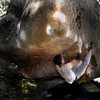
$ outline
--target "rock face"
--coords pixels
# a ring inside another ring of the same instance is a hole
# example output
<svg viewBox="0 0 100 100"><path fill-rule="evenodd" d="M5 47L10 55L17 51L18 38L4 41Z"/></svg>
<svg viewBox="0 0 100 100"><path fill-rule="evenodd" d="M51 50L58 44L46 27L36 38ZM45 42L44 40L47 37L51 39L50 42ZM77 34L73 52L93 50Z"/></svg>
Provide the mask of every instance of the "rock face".
<svg viewBox="0 0 100 100"><path fill-rule="evenodd" d="M76 42L80 37L84 43L83 48L83 57L87 51L86 47L87 47L91 40L95 43L95 47L91 61L91 63L88 68L87 70L87 74L91 77L95 77L99 75L100 73L99 67L100 63L99 54L100 56L100 48L99 44L100 34L99 35L100 29L100 10L99 3L95 0L81 0L83 1L77 0L11 0L10 4L9 5L7 13L0 21L0 56L5 59L13 62L18 65L19 69L19 70L25 77L30 78L48 77L53 76L57 76L58 74L56 70L55 66L53 63L53 58L56 54L61 53L63 54L65 59L66 59L66 62L70 61L74 58L75 58L77 51L78 53L78 48L76 44Z"/></svg>

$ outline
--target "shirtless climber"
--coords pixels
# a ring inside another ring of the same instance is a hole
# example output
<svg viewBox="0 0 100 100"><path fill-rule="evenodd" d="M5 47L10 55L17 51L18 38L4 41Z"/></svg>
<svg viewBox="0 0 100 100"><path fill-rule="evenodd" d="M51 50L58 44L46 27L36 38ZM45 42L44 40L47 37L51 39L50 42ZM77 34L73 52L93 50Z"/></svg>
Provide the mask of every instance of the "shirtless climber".
<svg viewBox="0 0 100 100"><path fill-rule="evenodd" d="M47 91L51 94L52 94L49 99L52 100L68 100L66 99L71 100L92 100L91 97L91 95L87 92L89 91L87 91L76 82L76 80L80 78L85 72L86 69L89 64L91 57L91 51L93 47L93 43L91 41L90 45L89 50L84 59L84 61L81 61L81 55L82 51L81 49L82 45L82 41L79 41L78 43L79 51L76 58L72 61L66 64L65 65L65 61L62 55L58 54L54 57L54 63L56 64L56 68L59 73L65 80L65 82L57 85L51 89ZM70 97L68 96L69 94L70 96Z"/></svg>

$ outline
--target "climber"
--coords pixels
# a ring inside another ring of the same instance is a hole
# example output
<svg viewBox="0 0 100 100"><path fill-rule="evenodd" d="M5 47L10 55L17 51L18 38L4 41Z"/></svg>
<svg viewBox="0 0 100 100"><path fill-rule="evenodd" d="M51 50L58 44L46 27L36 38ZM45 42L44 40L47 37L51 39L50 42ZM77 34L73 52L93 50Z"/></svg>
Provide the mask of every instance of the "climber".
<svg viewBox="0 0 100 100"><path fill-rule="evenodd" d="M56 68L60 75L64 78L67 83L71 84L76 80L80 78L85 72L86 69L89 64L91 57L91 51L93 47L93 43L91 42L89 49L89 51L87 55L86 54L85 58L83 62L81 60L81 56L82 50L81 49L82 45L82 41L81 40L79 41L78 42L79 51L76 58L70 62L66 64L65 65L65 61L62 55L61 54L57 54L54 58L54 63L56 64Z"/></svg>
<svg viewBox="0 0 100 100"><path fill-rule="evenodd" d="M50 95L50 100L68 100L66 99L71 100L91 100L92 97L88 91L83 88L80 84L78 84L76 80L80 78L85 72L86 69L89 64L91 57L91 51L93 47L93 43L91 41L89 49L88 54L86 54L84 61L81 61L81 55L82 51L81 49L82 45L82 41L81 38L79 42L78 40L78 43L79 51L76 58L70 62L66 64L65 65L65 61L62 55L61 54L57 54L54 58L54 63L56 64L56 68L59 73L65 80L65 82L57 85L51 89L48 90L48 92Z"/></svg>

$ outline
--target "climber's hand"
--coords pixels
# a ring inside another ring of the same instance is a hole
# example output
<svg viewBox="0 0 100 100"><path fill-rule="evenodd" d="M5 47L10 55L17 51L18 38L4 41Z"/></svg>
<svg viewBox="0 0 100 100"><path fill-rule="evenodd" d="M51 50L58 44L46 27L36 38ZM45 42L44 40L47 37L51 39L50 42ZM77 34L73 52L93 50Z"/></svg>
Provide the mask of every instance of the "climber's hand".
<svg viewBox="0 0 100 100"><path fill-rule="evenodd" d="M82 40L82 39L79 35L78 39L77 44L79 48L81 48L83 43Z"/></svg>

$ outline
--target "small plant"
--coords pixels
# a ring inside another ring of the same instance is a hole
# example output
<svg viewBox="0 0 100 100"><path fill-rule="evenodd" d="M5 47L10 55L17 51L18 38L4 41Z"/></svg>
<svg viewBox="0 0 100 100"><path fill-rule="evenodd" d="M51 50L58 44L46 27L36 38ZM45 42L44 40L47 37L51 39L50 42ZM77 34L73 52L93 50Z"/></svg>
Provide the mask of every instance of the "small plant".
<svg viewBox="0 0 100 100"><path fill-rule="evenodd" d="M21 84L22 90L23 88L23 93L25 94L29 94L31 91L34 92L36 91L36 87L37 85L35 81L36 80L32 80L32 82L30 82L26 79L22 79Z"/></svg>

